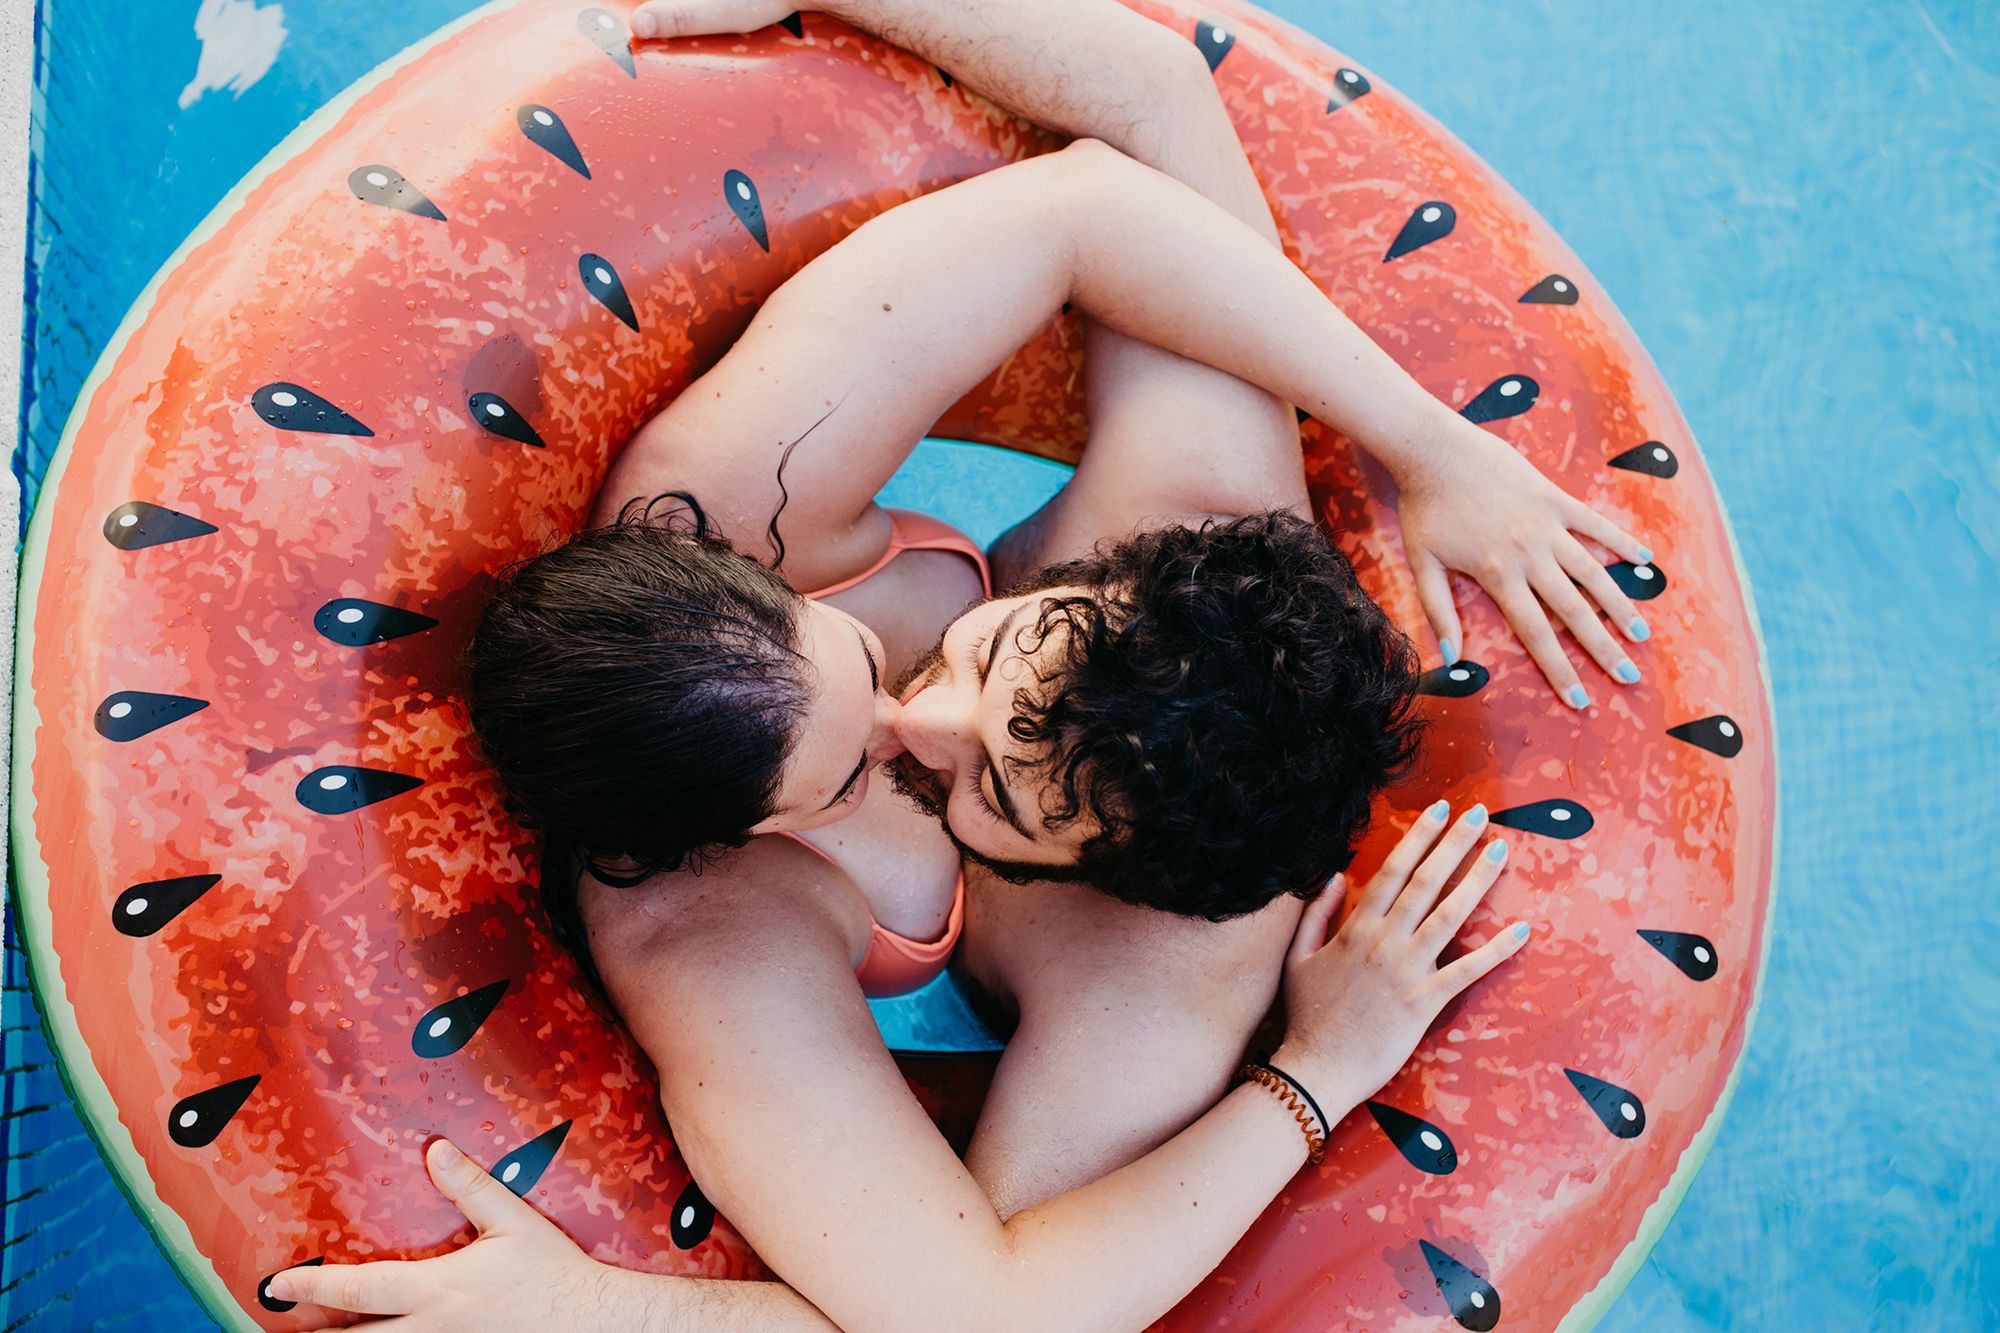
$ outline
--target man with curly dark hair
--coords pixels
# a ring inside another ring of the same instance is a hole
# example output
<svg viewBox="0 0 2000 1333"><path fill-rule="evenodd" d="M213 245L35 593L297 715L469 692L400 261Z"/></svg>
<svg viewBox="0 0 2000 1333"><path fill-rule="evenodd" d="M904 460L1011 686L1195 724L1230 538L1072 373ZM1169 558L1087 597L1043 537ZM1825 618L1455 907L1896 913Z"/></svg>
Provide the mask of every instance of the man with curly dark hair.
<svg viewBox="0 0 2000 1333"><path fill-rule="evenodd" d="M755 1284L618 1283L547 1231L483 1237L463 1256L381 1267L399 1313L441 1289L469 1327L579 1325L571 1308L538 1319L505 1299L526 1288L592 1293L607 1326L862 1328L1138 1328L1158 1317L1229 1249L1331 1124L1381 1086L1446 1000L1527 938L1506 931L1441 972L1435 943L1455 936L1506 857L1501 845L1465 872L1440 935L1384 941L1358 911L1323 950L1338 894L1311 899L1349 860L1373 795L1411 755L1415 656L1309 513L1291 400L1377 456L1397 482L1404 549L1439 636L1453 635L1447 567L1487 580L1559 688L1574 678L1523 570L1576 565L1574 528L1634 557L1638 545L1422 389L1289 262L1200 55L1182 37L1102 0L857 0L832 6L1055 130L1098 137L889 208L786 282L722 359L637 432L604 482L595 529L507 577L473 644L469 697L474 729L521 816L578 853L550 886L587 935L609 996L654 1064L677 1148L710 1198L797 1292ZM1009 593L984 601L983 555L933 521L882 510L874 495L936 418L1070 301L1082 311L1089 442L1070 485L992 551ZM917 986L941 970L963 935L958 961L1011 1036L963 1163L935 1131L885 1051L863 997ZM1328 1118L1311 1133L1260 1088L1227 1089L1283 970L1288 982L1287 1070L1321 1091ZM1377 876L1369 900L1395 898L1412 872L1432 900L1484 833L1477 807L1452 824L1439 801ZM786 18L791 0L648 0L640 37L741 30ZM1623 654L1594 619L1567 622L1610 673ZM1630 615L1621 593L1589 586L1609 613ZM870 778L888 760L910 802ZM549 1271L525 1283L521 1244ZM302 1281L360 1293L332 1271Z"/></svg>
<svg viewBox="0 0 2000 1333"><path fill-rule="evenodd" d="M1218 923L1253 913L1284 895L1305 896L1348 866L1375 793L1404 770L1416 751L1419 723L1412 712L1417 668L1414 649L1358 584L1352 568L1319 527L1283 509L1227 521L1157 528L1043 569L961 620L909 674L899 732L910 752L890 764L895 782L937 816L948 806L939 773L954 771L952 701L930 692L950 676L945 647L954 637L970 638L976 679L1007 673L1021 682L997 693L1011 711L1005 733L1019 749L1001 758L975 799L991 802L1024 849L1013 857L946 831L966 859L1014 883L1079 882L1128 904Z"/></svg>

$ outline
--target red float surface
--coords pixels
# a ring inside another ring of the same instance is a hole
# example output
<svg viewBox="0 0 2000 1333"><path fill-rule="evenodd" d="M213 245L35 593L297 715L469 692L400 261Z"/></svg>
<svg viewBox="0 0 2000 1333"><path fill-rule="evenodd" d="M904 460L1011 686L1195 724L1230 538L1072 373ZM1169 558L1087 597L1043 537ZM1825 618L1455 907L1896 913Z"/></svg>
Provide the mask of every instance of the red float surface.
<svg viewBox="0 0 2000 1333"><path fill-rule="evenodd" d="M85 393L35 522L24 589L17 827L25 935L73 1089L133 1196L218 1318L286 1328L255 1296L261 1278L296 1261L432 1254L457 1242L462 1220L422 1179L421 1147L442 1132L489 1164L560 1125L570 1128L527 1196L598 1257L626 1265L720 1277L765 1271L725 1220L684 1248L672 1225L689 1184L636 1045L584 991L536 905L534 842L506 819L455 698L456 665L498 568L578 525L610 459L635 427L717 357L784 278L873 213L1050 144L922 64L833 22L636 50L635 76L590 37L596 9L527 0L469 21L312 123L170 268ZM1490 1282L1509 1329L1553 1329L1659 1228L1738 1064L1764 948L1775 824L1773 732L1754 625L1709 474L1660 376L1572 253L1487 167L1372 74L1254 9L1135 5L1201 42L1295 260L1436 396L1460 406L1511 377L1532 382L1532 408L1488 426L1661 552L1644 679L1579 715L1557 701L1488 602L1461 582L1471 653L1492 679L1466 698L1433 697L1425 772L1386 799L1364 865L1434 795L1505 811L1560 798L1588 813L1582 837L1512 833L1512 867L1472 929L1531 919L1531 947L1455 1005L1377 1101L1426 1121L1456 1149L1448 1175L1419 1170L1363 1110L1163 1328L1426 1328L1453 1321L1423 1242ZM1073 329L1053 325L941 423L938 432L1071 459L1083 440ZM1371 590L1404 626L1421 627L1385 477L1317 422L1304 429L1312 491ZM419 612L437 625L374 645L337 642L314 619L343 597ZM419 778L422 785L344 814L308 810L299 792L339 765ZM275 429L252 399L272 384L303 387L367 427L368 435ZM962 1131L984 1083L972 1058L912 1066L926 1105ZM151 935L118 929L135 886L197 875L219 878ZM419 1055L437 1006L502 981L506 989L460 1049ZM185 1099L250 1076L257 1083L200 1147L173 1139ZM117 517L134 500L200 519L215 531L129 550ZM127 741L107 709L122 691L202 700L206 706ZM1601 1078L1643 1104L1643 1131L1616 1137L1564 1071ZM364 201L349 173L391 167L444 216ZM580 257L606 259L631 299L636 332L585 288ZM1405 223L1432 201L1456 213L1450 233L1385 262ZM1700 981L1637 934L1699 934L1717 967ZM546 443L538 449L479 426L471 394L498 396ZM588 177L523 132L537 106L568 132ZM1733 757L1668 736L1669 727L1726 714ZM770 250L725 202L726 172L751 181ZM1670 478L1607 463L1655 441L1678 461ZM1554 274L1574 288L1572 304L1520 300Z"/></svg>

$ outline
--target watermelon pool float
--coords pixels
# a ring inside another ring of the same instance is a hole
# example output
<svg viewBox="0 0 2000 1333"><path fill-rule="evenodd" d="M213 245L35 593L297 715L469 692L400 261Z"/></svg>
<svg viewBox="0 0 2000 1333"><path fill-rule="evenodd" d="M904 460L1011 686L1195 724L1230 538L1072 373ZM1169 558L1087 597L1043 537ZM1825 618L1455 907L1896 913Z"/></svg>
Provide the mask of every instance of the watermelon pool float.
<svg viewBox="0 0 2000 1333"><path fill-rule="evenodd" d="M579 523L619 443L724 350L783 278L882 208L1052 145L921 61L813 15L750 37L632 46L625 7L526 0L481 9L388 64L299 129L222 203L144 293L84 387L34 518L23 565L13 812L21 932L68 1084L133 1201L210 1313L231 1328L293 1326L262 1279L297 1262L433 1254L457 1242L462 1220L423 1180L422 1145L446 1133L608 1262L705 1276L763 1276L754 1254L705 1201L672 1145L642 1053L586 989L539 914L535 842L508 821L454 696L456 665L498 568ZM1480 161L1370 73L1256 9L1135 4L1204 53L1297 262L1425 385L1660 549L1659 565L1612 567L1653 625L1643 681L1578 714L1556 700L1487 602L1466 597L1475 657L1427 673L1428 763L1418 784L1389 793L1367 861L1434 794L1489 804L1516 849L1492 911L1538 922L1532 947L1446 1012L1408 1067L1340 1126L1324 1164L1306 1170L1162 1328L1555 1329L1594 1321L1661 1230L1715 1132L1745 1042L1768 938L1777 765L1754 618L1713 483L1660 377L1573 255ZM1058 321L956 407L937 432L1071 460L1083 439L1074 326ZM1371 589L1404 625L1421 625L1384 476L1314 421L1303 429L1312 494ZM913 1086L944 1124L970 1123L985 1067L971 1055L911 1066Z"/></svg>

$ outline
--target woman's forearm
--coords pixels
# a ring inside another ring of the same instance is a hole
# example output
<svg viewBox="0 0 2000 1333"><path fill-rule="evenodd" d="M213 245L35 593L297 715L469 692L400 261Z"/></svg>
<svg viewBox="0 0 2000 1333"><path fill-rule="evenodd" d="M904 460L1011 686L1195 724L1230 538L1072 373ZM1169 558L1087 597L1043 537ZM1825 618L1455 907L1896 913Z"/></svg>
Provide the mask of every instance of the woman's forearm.
<svg viewBox="0 0 2000 1333"><path fill-rule="evenodd" d="M1455 416L1366 335L1298 268L1249 229L1184 185L1102 146L1080 142L1065 153L1079 156L1079 170L1059 195L1070 243L1069 298L1108 327L1226 371L1303 408L1369 450L1395 474L1435 465Z"/></svg>
<svg viewBox="0 0 2000 1333"><path fill-rule="evenodd" d="M1306 1145L1298 1123L1277 1099L1258 1086L1241 1086L1169 1142L1105 1177L1018 1214L1007 1222L1012 1279L999 1295L995 1328L1131 1330L1157 1320L1213 1270L1306 1161ZM1345 1102L1326 1110L1337 1119L1352 1107Z"/></svg>

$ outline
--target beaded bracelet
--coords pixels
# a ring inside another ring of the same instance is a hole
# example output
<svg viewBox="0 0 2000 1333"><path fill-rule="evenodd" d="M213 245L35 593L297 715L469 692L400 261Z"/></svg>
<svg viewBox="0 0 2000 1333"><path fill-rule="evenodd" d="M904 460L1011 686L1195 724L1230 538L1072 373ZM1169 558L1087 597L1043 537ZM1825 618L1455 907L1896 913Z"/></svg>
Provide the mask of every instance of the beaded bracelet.
<svg viewBox="0 0 2000 1333"><path fill-rule="evenodd" d="M1244 1066L1243 1073L1245 1077L1268 1090L1282 1101L1292 1113L1306 1139L1309 1164L1317 1165L1323 1158L1326 1145L1325 1118L1305 1088L1290 1076L1265 1063L1253 1061Z"/></svg>

